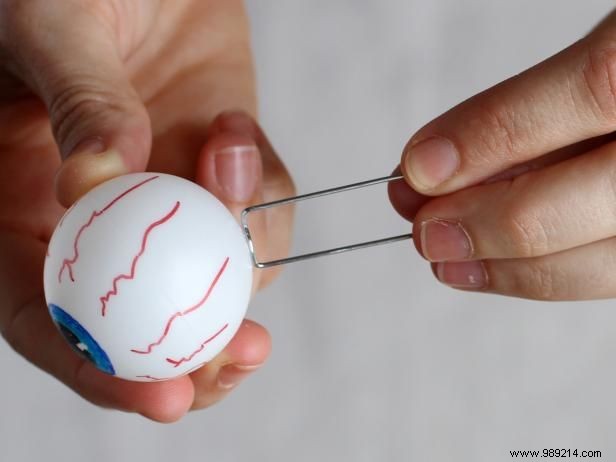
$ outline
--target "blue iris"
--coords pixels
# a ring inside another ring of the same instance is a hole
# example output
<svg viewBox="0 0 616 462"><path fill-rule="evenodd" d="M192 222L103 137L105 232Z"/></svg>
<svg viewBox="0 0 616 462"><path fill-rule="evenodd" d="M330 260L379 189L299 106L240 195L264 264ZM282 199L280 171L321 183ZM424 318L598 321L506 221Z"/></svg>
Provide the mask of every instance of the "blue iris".
<svg viewBox="0 0 616 462"><path fill-rule="evenodd" d="M58 306L53 304L49 304L49 310L52 318L62 334L76 352L93 363L99 369L109 374L115 375L115 371L106 353L84 327L68 313Z"/></svg>

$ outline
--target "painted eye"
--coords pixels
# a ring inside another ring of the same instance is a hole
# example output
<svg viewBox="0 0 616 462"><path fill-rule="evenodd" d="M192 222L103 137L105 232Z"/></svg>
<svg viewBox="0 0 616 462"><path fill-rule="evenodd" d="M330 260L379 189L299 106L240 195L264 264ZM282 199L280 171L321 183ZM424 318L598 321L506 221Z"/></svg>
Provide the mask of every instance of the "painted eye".
<svg viewBox="0 0 616 462"><path fill-rule="evenodd" d="M68 313L58 306L53 304L49 304L49 311L54 322L63 336L77 353L94 364L99 369L111 375L115 375L115 371L106 353L84 327Z"/></svg>

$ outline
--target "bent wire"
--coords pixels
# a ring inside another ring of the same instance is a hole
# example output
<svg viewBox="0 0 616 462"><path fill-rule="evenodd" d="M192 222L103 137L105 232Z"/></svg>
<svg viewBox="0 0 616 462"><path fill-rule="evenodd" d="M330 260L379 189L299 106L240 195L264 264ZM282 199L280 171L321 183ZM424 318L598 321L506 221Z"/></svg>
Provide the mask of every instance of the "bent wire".
<svg viewBox="0 0 616 462"><path fill-rule="evenodd" d="M337 254L359 249L391 243L412 238L411 233L394 236L337 247L264 262L258 260L256 254L248 223L248 215L253 212L280 206L291 204L302 201L358 189L383 183L403 179L403 175L393 175L327 189L315 192L256 205L244 209L241 214L241 224L249 249L254 266L258 268L266 268L328 255Z"/></svg>

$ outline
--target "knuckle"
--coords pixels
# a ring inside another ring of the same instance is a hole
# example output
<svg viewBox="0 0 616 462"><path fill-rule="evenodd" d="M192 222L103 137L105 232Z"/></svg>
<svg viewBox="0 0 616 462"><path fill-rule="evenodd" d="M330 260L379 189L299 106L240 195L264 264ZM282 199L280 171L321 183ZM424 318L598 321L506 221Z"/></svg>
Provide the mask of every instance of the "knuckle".
<svg viewBox="0 0 616 462"><path fill-rule="evenodd" d="M480 107L478 116L470 119L468 132L473 134L473 144L479 147L466 154L469 162L478 166L493 165L495 155L503 161L510 162L517 157L518 152L525 141L528 132L522 111L513 111L505 104L499 101L486 101Z"/></svg>
<svg viewBox="0 0 616 462"><path fill-rule="evenodd" d="M519 202L514 201L511 205L506 206L501 217L501 222L499 228L503 230L509 251L506 257L525 258L530 258L546 254L549 248L549 233L542 219L532 212L532 208L526 206L523 200Z"/></svg>
<svg viewBox="0 0 616 462"><path fill-rule="evenodd" d="M600 40L586 45L584 53L582 69L582 84L586 90L587 98L590 100L595 112L600 119L604 121L611 127L616 126L616 41L612 40Z"/></svg>
<svg viewBox="0 0 616 462"><path fill-rule="evenodd" d="M528 265L527 270L522 273L518 278L518 284L520 287L519 293L529 298L544 301L552 301L562 299L567 297L568 288L567 283L567 278L557 266L544 262L533 262Z"/></svg>
<svg viewBox="0 0 616 462"><path fill-rule="evenodd" d="M68 141L76 127L87 129L87 125L95 123L94 120L99 120L111 112L122 112L128 109L126 100L106 89L106 85L100 84L94 79L80 79L88 83L62 85L61 83L57 86L62 89L53 96L48 104L51 122L55 136L64 143Z"/></svg>

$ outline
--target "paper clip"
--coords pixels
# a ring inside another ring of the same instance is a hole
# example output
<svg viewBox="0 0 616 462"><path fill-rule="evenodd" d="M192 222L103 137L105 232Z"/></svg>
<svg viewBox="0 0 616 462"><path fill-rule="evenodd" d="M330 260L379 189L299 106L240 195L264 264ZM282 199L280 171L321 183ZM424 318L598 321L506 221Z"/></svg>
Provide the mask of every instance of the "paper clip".
<svg viewBox="0 0 616 462"><path fill-rule="evenodd" d="M369 241L298 255L280 259L263 262L258 261L248 225L248 215L253 212L294 203L310 199L353 190L387 182L403 179L403 175L393 175L324 190L283 199L248 207L241 212L241 224L249 249L254 266L258 268L267 268L280 265L314 258L329 255L337 254L359 249L391 243L412 238L412 233L405 234Z"/></svg>

